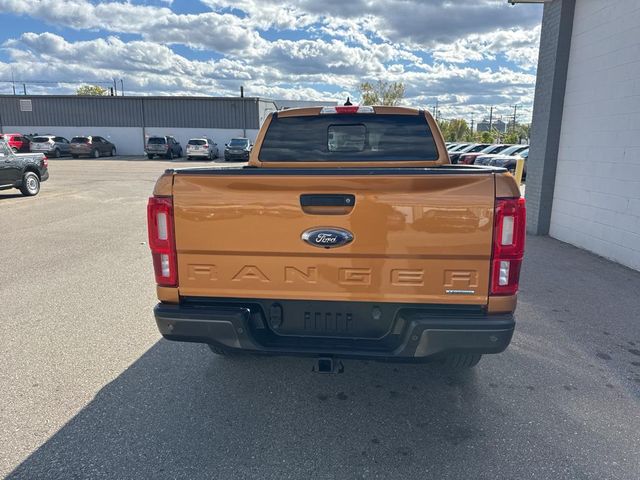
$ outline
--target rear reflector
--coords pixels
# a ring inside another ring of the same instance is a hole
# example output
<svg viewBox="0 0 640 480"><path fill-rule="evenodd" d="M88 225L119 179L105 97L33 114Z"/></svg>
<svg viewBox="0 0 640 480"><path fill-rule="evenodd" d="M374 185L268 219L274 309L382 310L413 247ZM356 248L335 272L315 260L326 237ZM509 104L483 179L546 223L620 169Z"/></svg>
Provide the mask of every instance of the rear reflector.
<svg viewBox="0 0 640 480"><path fill-rule="evenodd" d="M494 222L494 230L490 295L514 295L518 291L520 270L524 253L526 230L526 210L524 198L504 198L496 199Z"/></svg>
<svg viewBox="0 0 640 480"><path fill-rule="evenodd" d="M375 113L373 107L369 106L337 106L335 107L323 107L320 112L320 114L345 114L368 113Z"/></svg>
<svg viewBox="0 0 640 480"><path fill-rule="evenodd" d="M152 253L156 282L159 286L176 287L178 282L177 271L177 263L173 219L173 204L172 197L150 197L148 203L147 212L149 244Z"/></svg>

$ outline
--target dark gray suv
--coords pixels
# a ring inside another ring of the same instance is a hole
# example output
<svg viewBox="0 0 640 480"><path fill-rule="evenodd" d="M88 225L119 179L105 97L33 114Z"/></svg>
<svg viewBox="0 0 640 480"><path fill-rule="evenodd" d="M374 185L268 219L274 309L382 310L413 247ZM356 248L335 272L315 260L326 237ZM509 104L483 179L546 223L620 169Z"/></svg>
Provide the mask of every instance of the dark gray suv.
<svg viewBox="0 0 640 480"><path fill-rule="evenodd" d="M180 158L183 154L182 148L179 142L172 136L152 136L148 138L145 147L145 152L148 158L152 159L155 155L159 156L164 156L165 158L172 159L175 157Z"/></svg>

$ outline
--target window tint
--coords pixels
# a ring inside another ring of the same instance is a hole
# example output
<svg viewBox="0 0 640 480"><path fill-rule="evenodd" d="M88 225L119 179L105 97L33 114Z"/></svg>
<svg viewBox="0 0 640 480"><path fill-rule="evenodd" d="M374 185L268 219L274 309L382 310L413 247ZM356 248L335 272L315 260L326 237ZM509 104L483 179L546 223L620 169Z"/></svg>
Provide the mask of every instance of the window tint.
<svg viewBox="0 0 640 480"><path fill-rule="evenodd" d="M426 119L423 115L342 114L331 115L273 118L266 133L259 155L260 161L326 161L330 162L375 161L433 161L438 159L437 148Z"/></svg>
<svg viewBox="0 0 640 480"><path fill-rule="evenodd" d="M32 140L33 143L45 143L49 142L50 138L51 137L34 137Z"/></svg>
<svg viewBox="0 0 640 480"><path fill-rule="evenodd" d="M207 141L200 139L192 139L188 141L189 146L190 145L203 145L207 144Z"/></svg>
<svg viewBox="0 0 640 480"><path fill-rule="evenodd" d="M89 143L89 139L86 137L73 137L71 141L71 143Z"/></svg>
<svg viewBox="0 0 640 480"><path fill-rule="evenodd" d="M148 139L148 143L151 144L165 144L166 142L165 138L163 137L152 137Z"/></svg>

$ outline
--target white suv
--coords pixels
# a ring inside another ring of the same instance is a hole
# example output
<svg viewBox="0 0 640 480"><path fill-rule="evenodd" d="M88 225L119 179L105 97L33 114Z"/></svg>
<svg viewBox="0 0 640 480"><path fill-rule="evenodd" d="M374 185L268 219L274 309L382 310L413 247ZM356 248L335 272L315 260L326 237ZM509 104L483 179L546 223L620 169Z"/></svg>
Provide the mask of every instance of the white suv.
<svg viewBox="0 0 640 480"><path fill-rule="evenodd" d="M210 160L212 160L219 157L219 153L217 145L211 138L203 137L190 139L187 143L186 150L187 161L197 157L204 157Z"/></svg>

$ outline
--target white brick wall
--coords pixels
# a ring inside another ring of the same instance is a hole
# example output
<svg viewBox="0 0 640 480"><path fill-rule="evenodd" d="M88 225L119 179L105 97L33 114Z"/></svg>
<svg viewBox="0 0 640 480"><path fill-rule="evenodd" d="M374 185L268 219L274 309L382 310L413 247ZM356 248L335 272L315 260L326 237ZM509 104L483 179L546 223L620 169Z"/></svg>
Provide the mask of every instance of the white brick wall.
<svg viewBox="0 0 640 480"><path fill-rule="evenodd" d="M562 125L550 232L551 236L589 250L640 271L640 0L578 0L576 4Z"/></svg>

